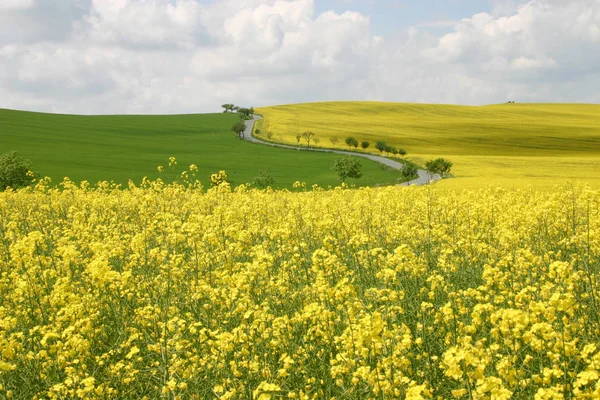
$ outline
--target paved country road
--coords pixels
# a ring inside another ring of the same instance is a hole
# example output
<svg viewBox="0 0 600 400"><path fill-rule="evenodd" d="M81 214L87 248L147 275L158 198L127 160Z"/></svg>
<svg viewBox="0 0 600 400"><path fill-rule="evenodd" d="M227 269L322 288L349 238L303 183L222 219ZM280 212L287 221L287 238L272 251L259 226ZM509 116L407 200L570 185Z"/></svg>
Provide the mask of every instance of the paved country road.
<svg viewBox="0 0 600 400"><path fill-rule="evenodd" d="M340 150L323 149L315 148L306 148L268 142L258 139L252 135L252 133L255 121L261 119L262 117L258 115L253 115L253 119L245 121L246 127L243 139L252 142L270 146L297 150L308 151L332 153L362 157L367 158L393 168L399 170L401 170L404 166L403 164L389 159L371 154L360 153ZM410 181L398 184L402 186L419 185L429 184L430 180L437 181L442 178L438 175L433 175L431 178L427 171L418 168L418 178Z"/></svg>

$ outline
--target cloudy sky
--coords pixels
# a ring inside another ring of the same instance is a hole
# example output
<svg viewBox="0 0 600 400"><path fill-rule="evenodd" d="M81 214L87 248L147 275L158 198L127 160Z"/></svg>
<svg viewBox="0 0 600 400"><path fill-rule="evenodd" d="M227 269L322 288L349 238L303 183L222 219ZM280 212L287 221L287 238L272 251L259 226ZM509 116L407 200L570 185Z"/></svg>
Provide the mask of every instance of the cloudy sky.
<svg viewBox="0 0 600 400"><path fill-rule="evenodd" d="M468 104L479 105L513 100L521 102L579 102L600 103L600 0L0 0L0 107L53 112L90 114L214 112L225 102L251 106L330 100L371 100Z"/></svg>

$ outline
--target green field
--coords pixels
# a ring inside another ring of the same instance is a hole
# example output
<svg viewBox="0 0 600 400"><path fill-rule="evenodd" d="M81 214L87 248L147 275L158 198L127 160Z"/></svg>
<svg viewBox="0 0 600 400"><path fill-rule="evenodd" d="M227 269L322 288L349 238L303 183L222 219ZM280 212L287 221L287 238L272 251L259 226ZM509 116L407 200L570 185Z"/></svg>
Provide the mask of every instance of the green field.
<svg viewBox="0 0 600 400"><path fill-rule="evenodd" d="M257 109L265 118L261 123L261 132L272 132L274 139L288 143L296 143L295 134L311 129L321 139L320 146L333 147L329 139L334 136L339 138L338 148L345 148L344 139L349 136L372 142L371 151L377 153L373 147L375 140L386 140L389 144L407 149L409 159L421 165L429 159L442 156L454 162L453 172L457 178L439 183L444 187L478 187L491 184L512 187L528 187L546 188L570 181L586 182L596 186L600 186L600 176L595 172L600 170L600 105L580 104L506 104L474 107L468 106L364 102L326 102L277 106Z"/></svg>
<svg viewBox="0 0 600 400"><path fill-rule="evenodd" d="M199 176L205 186L209 184L209 175L220 170L226 170L233 185L251 182L261 169L268 169L275 179L275 187L290 188L296 180L325 187L339 184L339 180L331 168L338 155L315 153L271 148L239 140L230 129L238 117L231 114L204 114L157 116L81 116L37 113L0 109L0 154L15 150L22 156L31 160L35 171L42 176L50 176L54 182L60 182L66 176L77 182L84 180L94 183L101 180L110 180L125 184L131 179L138 184L144 176L155 179L159 176L157 166L166 164L169 157L176 157L181 171L192 163L199 167ZM394 183L399 176L398 171L388 169L373 161L361 159L364 177L355 183L360 186Z"/></svg>

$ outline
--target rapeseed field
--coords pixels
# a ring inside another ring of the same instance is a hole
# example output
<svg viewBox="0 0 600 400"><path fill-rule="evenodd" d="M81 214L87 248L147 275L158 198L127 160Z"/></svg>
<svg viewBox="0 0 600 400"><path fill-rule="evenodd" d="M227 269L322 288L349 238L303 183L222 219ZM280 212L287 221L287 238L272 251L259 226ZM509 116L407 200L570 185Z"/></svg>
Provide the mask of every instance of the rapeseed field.
<svg viewBox="0 0 600 400"><path fill-rule="evenodd" d="M600 170L600 105L586 104L505 104L475 107L471 106L367 102L325 102L267 107L256 110L265 117L260 123L261 135L271 131L273 139L295 144L297 134L310 129L320 139L319 146L348 149L343 140L351 135L359 141L368 140L371 144L367 151L379 154L375 147L376 140L385 140L390 144L407 150L409 159L421 165L432 158L443 157L453 161L455 179L440 182L440 186L450 188L478 188L491 184L508 188L525 188L531 185L538 189L551 190L554 185L570 182L585 182L600 188L600 176L594 172ZM330 140L333 136L339 140L334 146Z"/></svg>
<svg viewBox="0 0 600 400"><path fill-rule="evenodd" d="M121 189L104 182L95 187L66 181L57 189L44 180L32 188L0 193L0 397L18 399L425 399L600 398L600 193L585 187L561 187L551 191L488 189L458 191L411 187L320 190L297 183L300 192L247 189L242 185L232 190L226 183L207 190L196 184L163 184L159 179Z"/></svg>

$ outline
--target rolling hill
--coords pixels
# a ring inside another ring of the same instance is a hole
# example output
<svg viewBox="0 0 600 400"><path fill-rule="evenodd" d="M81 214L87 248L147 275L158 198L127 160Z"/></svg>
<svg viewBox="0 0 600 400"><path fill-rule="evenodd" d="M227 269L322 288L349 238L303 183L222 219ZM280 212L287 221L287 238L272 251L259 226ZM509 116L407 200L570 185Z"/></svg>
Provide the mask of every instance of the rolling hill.
<svg viewBox="0 0 600 400"><path fill-rule="evenodd" d="M165 164L170 156L176 157L182 170L194 162L199 168L199 175L204 185L209 185L209 175L220 170L226 170L233 185L250 182L263 169L268 169L275 179L274 187L291 188L296 180L325 187L339 184L339 180L331 168L337 156L333 155L272 148L239 140L230 129L238 117L231 114L209 114L146 116L82 116L38 113L0 109L0 154L13 150L32 161L35 171L41 175L51 177L54 182L60 182L66 176L75 181L87 180L92 183L102 180L111 180L125 184L131 179L138 184L144 176L155 178L159 176L156 166ZM398 171L388 169L375 162L362 159L364 177L355 183L360 186L394 183L399 175Z"/></svg>
<svg viewBox="0 0 600 400"><path fill-rule="evenodd" d="M309 129L321 138L320 146L331 147L330 137L336 137L340 140L335 147L345 148L344 139L349 136L373 142L369 151L377 152L373 145L376 140L386 140L389 144L407 149L409 159L422 165L426 160L441 156L454 162L453 172L457 178L441 182L442 187L477 187L492 184L514 187L549 187L569 181L586 182L600 186L600 177L594 171L600 170L600 105L582 104L507 104L483 106L469 106L367 102L325 102L288 105L261 108L256 111L264 116L260 128L262 133L272 132L274 139L288 143L296 143L295 135Z"/></svg>

